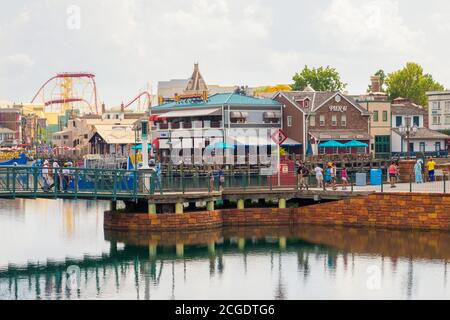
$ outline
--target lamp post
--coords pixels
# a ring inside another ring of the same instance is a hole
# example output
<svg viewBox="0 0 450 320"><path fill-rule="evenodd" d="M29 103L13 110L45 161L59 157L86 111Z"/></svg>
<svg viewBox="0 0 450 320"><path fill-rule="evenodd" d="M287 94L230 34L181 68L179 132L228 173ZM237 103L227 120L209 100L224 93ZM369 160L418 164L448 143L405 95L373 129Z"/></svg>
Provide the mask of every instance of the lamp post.
<svg viewBox="0 0 450 320"><path fill-rule="evenodd" d="M403 139L406 139L407 145L407 158L408 160L411 155L410 140L410 138L416 135L418 130L418 128L415 124L411 126L411 119L412 118L408 117L404 120L406 120L406 125L400 125L399 130L400 134Z"/></svg>

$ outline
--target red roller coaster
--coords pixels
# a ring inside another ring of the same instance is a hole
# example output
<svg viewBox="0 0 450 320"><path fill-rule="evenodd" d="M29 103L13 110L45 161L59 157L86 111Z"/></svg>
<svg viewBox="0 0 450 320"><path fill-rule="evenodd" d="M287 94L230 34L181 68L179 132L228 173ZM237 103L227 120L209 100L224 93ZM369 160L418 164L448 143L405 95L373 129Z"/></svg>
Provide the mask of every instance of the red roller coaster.
<svg viewBox="0 0 450 320"><path fill-rule="evenodd" d="M68 110L72 110L79 109L81 114L93 113L98 114L98 106L97 89L94 74L81 72L75 73L67 72L69 73L60 73L47 80L40 88L31 101L31 103L37 102L40 96L40 100L46 107L50 107L52 111L63 113Z"/></svg>
<svg viewBox="0 0 450 320"><path fill-rule="evenodd" d="M138 101L137 111L147 111L148 109L151 105L151 96L149 92L147 91L145 91L141 93L129 102L124 106L125 109L130 107L132 105L137 101ZM145 100L141 101L141 99L143 96Z"/></svg>

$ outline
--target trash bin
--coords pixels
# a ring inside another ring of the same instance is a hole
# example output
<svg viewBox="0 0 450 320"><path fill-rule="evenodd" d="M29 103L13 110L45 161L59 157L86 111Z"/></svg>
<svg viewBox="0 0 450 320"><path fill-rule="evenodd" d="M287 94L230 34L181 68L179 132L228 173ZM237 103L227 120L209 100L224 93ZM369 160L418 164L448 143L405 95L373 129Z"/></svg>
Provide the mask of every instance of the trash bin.
<svg viewBox="0 0 450 320"><path fill-rule="evenodd" d="M367 174L365 173L356 173L356 186L366 186L367 184L367 180L366 182L367 176Z"/></svg>
<svg viewBox="0 0 450 320"><path fill-rule="evenodd" d="M382 184L382 170L380 169L371 169L370 174L370 184L373 185L378 185L378 186Z"/></svg>

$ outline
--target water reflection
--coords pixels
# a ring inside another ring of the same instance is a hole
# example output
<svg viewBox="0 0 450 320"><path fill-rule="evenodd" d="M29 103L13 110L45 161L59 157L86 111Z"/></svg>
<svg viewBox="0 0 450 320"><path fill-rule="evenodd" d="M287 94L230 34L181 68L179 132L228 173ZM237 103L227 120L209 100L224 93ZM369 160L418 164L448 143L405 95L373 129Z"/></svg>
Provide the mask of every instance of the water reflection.
<svg viewBox="0 0 450 320"><path fill-rule="evenodd" d="M26 209L29 203L16 204L22 224L17 224L17 217L0 210L0 228L4 231L8 225L27 229L18 231L17 242L1 233L2 257L0 264L0 299L157 299L339 299L362 298L381 299L450 298L450 291L447 286L447 262L450 257L450 234L441 232L414 232L320 227L313 226L256 228L229 228L199 232L156 233L146 234L115 232L103 232L101 211L107 204L94 202L66 203L45 203L51 210L45 213ZM33 244L39 249L38 259L23 260L23 252L32 251ZM79 268L78 282L69 278L67 269L74 266ZM38 228L43 239L26 237L24 231L36 234ZM379 278L379 285L375 290L369 286L372 277ZM43 251L41 241L47 244L49 239L54 242ZM31 218L34 228L28 227ZM7 245L12 250L4 250ZM70 210L64 207L71 204Z"/></svg>

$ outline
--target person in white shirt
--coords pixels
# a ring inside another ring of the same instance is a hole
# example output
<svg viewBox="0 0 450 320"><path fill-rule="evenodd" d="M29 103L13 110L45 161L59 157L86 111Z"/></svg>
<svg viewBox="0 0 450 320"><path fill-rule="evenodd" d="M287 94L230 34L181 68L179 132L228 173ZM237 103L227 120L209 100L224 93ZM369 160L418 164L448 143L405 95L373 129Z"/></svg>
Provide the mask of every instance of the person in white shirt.
<svg viewBox="0 0 450 320"><path fill-rule="evenodd" d="M50 184L49 181L49 164L48 160L45 160L43 166L42 171L43 184L43 189L46 193L49 189Z"/></svg>
<svg viewBox="0 0 450 320"><path fill-rule="evenodd" d="M323 170L318 164L314 169L315 174L317 183L317 187L319 188L323 188L324 187L323 180L324 180L323 175Z"/></svg>

